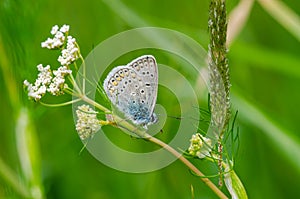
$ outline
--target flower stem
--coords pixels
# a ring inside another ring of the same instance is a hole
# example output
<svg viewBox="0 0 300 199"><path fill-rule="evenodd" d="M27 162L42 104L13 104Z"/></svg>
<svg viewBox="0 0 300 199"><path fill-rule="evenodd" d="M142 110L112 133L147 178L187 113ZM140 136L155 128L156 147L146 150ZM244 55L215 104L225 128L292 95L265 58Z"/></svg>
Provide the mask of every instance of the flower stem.
<svg viewBox="0 0 300 199"><path fill-rule="evenodd" d="M74 89L76 92L81 94L82 92L80 88L76 82L72 74L70 75L69 76L71 80L70 80L72 84Z"/></svg>
<svg viewBox="0 0 300 199"><path fill-rule="evenodd" d="M86 65L84 59L81 54L80 52L79 55L79 56L82 61L83 67L83 80L82 84L83 94L85 94L85 91L86 87L85 89L86 85ZM79 49L79 46L78 47Z"/></svg>
<svg viewBox="0 0 300 199"><path fill-rule="evenodd" d="M96 107L100 110L106 113L110 113L111 111L105 107L96 102L85 95L80 95L79 97L84 101Z"/></svg>

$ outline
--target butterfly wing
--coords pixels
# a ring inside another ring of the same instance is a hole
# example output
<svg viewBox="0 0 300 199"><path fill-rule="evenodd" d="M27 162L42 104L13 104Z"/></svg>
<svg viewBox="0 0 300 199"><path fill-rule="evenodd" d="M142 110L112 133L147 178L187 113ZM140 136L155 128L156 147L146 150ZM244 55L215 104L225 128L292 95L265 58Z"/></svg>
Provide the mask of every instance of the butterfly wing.
<svg viewBox="0 0 300 199"><path fill-rule="evenodd" d="M157 91L157 67L156 62L153 56L143 56L134 60L125 66L119 66L113 69L108 75L104 82L104 89L112 103L130 119L136 124L140 124L147 125L156 121L156 117L153 113L156 101Z"/></svg>
<svg viewBox="0 0 300 199"><path fill-rule="evenodd" d="M138 80L141 81L142 87L145 91L145 96L144 94L145 99L145 103L149 108L151 120L150 123L155 123L157 119L155 114L153 114L156 103L157 98L158 82L158 77L157 64L155 58L151 55L145 55L140 57L139 57L128 64L127 65L127 66L136 70L140 78L142 78Z"/></svg>

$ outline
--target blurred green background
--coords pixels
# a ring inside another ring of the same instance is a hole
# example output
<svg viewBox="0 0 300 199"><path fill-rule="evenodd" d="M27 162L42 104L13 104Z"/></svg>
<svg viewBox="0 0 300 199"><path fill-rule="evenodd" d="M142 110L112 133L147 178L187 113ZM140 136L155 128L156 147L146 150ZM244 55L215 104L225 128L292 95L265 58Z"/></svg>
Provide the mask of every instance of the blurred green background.
<svg viewBox="0 0 300 199"><path fill-rule="evenodd" d="M37 72L35 66L40 63L56 65L56 54L40 48L40 42L46 39L52 26L66 24L71 25L71 33L77 40L81 47L82 54L86 55L99 43L109 37L122 31L144 26L154 26L167 28L179 31L193 38L207 49L208 41L207 21L209 4L209 0L201 1L193 0L184 2L179 0L153 1L116 0L59 1L42 1L0 0L0 90L1 119L0 150L0 198L20 198L28 192L19 185L20 182L31 189L31 193L38 193L41 189L45 198L119 198L192 198L191 185L193 186L195 198L216 198L213 192L189 172L187 168L178 161L159 171L143 174L131 174L114 170L100 163L85 150L79 155L82 144L75 130L70 106L55 108L46 107L28 100L22 85L24 79L34 80ZM250 198L295 198L300 195L300 136L299 132L300 72L299 18L300 4L299 0L286 0L284 4L294 10L289 10L279 5L279 11L271 14L269 9L275 5L270 1L263 7L263 0L255 2L249 12L249 18L241 26L241 31L230 45L229 57L232 85L232 108L239 111L238 124L240 131L239 150L236 159L235 170L243 182ZM227 1L228 14L239 4L238 0ZM199 167L205 171L210 171L205 162L198 162ZM129 146L132 141L129 137L124 136ZM24 143L28 144L29 151L25 151ZM26 154L30 154L31 161L27 161ZM247 7L242 9L242 13L246 13ZM24 124L27 129L24 136ZM65 97L60 99L70 99Z"/></svg>

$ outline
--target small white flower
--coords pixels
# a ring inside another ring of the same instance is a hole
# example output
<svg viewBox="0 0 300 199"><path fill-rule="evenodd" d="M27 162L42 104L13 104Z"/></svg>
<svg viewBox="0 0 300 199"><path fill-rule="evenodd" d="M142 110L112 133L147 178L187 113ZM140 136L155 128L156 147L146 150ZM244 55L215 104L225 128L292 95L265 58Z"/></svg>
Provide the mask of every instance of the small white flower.
<svg viewBox="0 0 300 199"><path fill-rule="evenodd" d="M68 43L74 44L76 41L76 39L71 36L66 37L68 38Z"/></svg>
<svg viewBox="0 0 300 199"><path fill-rule="evenodd" d="M63 33L59 31L53 36L57 39L60 40L61 40L65 38L65 37L64 33Z"/></svg>
<svg viewBox="0 0 300 199"><path fill-rule="evenodd" d="M65 43L66 37L67 36L66 34L69 30L69 26L67 25L63 25L59 30L59 26L56 25L52 27L51 33L53 36L53 38L47 38L46 41L42 42L41 45L42 48L55 49L61 48Z"/></svg>
<svg viewBox="0 0 300 199"><path fill-rule="evenodd" d="M62 50L62 54L58 57L58 61L59 61L61 65L69 65L75 61L79 58L79 50L76 45L76 40L72 36L68 36L67 39L67 44L66 49Z"/></svg>
<svg viewBox="0 0 300 199"><path fill-rule="evenodd" d="M56 96L59 95L64 94L63 90L67 87L65 83L65 76L70 74L73 72L70 70L65 66L62 66L57 69L58 70L53 71L54 78L52 79L51 83L48 88L47 91L51 93L51 94Z"/></svg>
<svg viewBox="0 0 300 199"><path fill-rule="evenodd" d="M64 40L63 36L62 38L56 38L56 37L52 39L51 38L47 38L47 40L41 43L41 47L43 48L54 49L61 48L59 47L63 46L65 38Z"/></svg>
<svg viewBox="0 0 300 199"><path fill-rule="evenodd" d="M91 107L90 109L89 105L80 105L76 111L77 118L76 129L82 141L83 140L84 140L91 137L98 131L101 126L98 119L97 118L97 112L95 112Z"/></svg>
<svg viewBox="0 0 300 199"><path fill-rule="evenodd" d="M61 32L65 33L69 31L69 25L64 24L60 29Z"/></svg>
<svg viewBox="0 0 300 199"><path fill-rule="evenodd" d="M54 35L56 34L59 28L58 25L56 25L52 27L51 34Z"/></svg>
<svg viewBox="0 0 300 199"><path fill-rule="evenodd" d="M190 140L190 146L188 149L190 155L200 157L198 158L203 158L207 156L209 156L209 152L210 152L212 147L211 144L212 143L210 139L203 136L199 133L195 133L197 134L192 135L192 137Z"/></svg>
<svg viewBox="0 0 300 199"><path fill-rule="evenodd" d="M29 81L28 83L28 80L24 80L23 84L24 84L25 87L30 87L28 86L32 87L32 85Z"/></svg>
<svg viewBox="0 0 300 199"><path fill-rule="evenodd" d="M40 64L36 66L39 72L38 77L35 82L36 83L32 84L26 80L23 83L26 88L27 86L28 96L28 97L35 100L36 101L40 100L42 97L43 96L46 94L48 85L51 83L52 77L52 73L49 65L48 65L44 67L42 66L44 65Z"/></svg>
<svg viewBox="0 0 300 199"><path fill-rule="evenodd" d="M50 48L51 42L52 44L52 39L48 38L47 39L47 40L41 43L41 47L44 48Z"/></svg>
<svg viewBox="0 0 300 199"><path fill-rule="evenodd" d="M38 67L37 68L40 73L38 75L38 80L42 82L42 84L46 84L45 85L50 83L52 78L51 69L50 70L50 65L48 65L44 67L42 66L44 65L40 64L36 66Z"/></svg>

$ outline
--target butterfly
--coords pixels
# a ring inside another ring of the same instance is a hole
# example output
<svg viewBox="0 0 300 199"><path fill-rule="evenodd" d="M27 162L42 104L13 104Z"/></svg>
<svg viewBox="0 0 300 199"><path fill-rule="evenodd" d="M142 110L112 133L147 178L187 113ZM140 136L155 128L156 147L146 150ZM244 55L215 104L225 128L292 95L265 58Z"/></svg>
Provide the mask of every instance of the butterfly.
<svg viewBox="0 0 300 199"><path fill-rule="evenodd" d="M112 104L118 108L124 114L126 118L130 119L134 124L141 125L145 128L149 125L157 122L158 118L154 112L154 109L156 104L158 85L158 73L157 64L154 56L150 55L144 55L135 59L126 65L122 66L118 66L112 69L107 76L103 84L104 90Z"/></svg>

